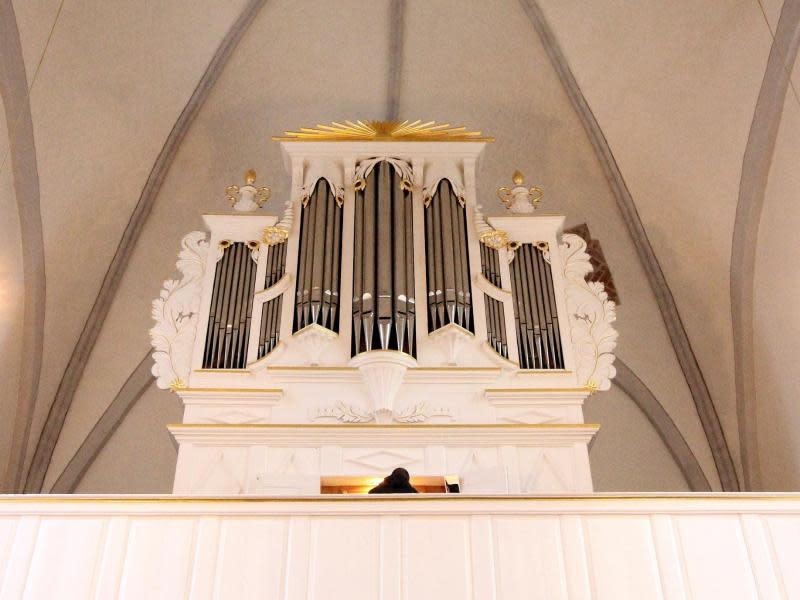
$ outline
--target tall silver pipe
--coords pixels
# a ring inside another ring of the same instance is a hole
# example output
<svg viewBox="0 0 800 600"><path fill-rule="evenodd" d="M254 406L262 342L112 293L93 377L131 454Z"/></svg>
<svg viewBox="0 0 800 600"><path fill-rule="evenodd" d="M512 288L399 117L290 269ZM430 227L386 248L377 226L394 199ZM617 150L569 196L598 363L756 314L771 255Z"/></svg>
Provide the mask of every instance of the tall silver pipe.
<svg viewBox="0 0 800 600"><path fill-rule="evenodd" d="M518 341L519 361L520 367L524 369L529 368L530 357L527 342L527 337L524 332L524 313L521 284L520 279L519 257L515 252L510 268L512 291L512 300L514 307L514 318Z"/></svg>
<svg viewBox="0 0 800 600"><path fill-rule="evenodd" d="M223 308L220 325L221 329L220 333L221 339L218 362L221 368L225 368L228 353L230 337L230 315L233 302L233 295L236 283L238 279L240 257L239 242L232 244L232 267L230 273L230 279L226 288L223 300Z"/></svg>
<svg viewBox="0 0 800 600"><path fill-rule="evenodd" d="M435 264L434 231L432 211L430 205L424 209L424 215L426 246L426 270L428 321L428 332L434 331L437 327L436 296Z"/></svg>
<svg viewBox="0 0 800 600"><path fill-rule="evenodd" d="M248 252L245 245L241 243L237 243L237 258L238 266L236 271L227 321L226 328L226 333L225 368L232 368L234 363L235 355L235 344L237 337L238 315L242 298L243 279L249 259Z"/></svg>
<svg viewBox="0 0 800 600"><path fill-rule="evenodd" d="M547 344L546 363L548 368L554 368L556 364L555 355L555 342L553 334L552 317L546 281L545 264L540 251L536 246L530 244L530 249L536 271L538 271L538 278L539 286L537 289L537 300L541 306L545 315Z"/></svg>
<svg viewBox="0 0 800 600"><path fill-rule="evenodd" d="M302 328L311 323L311 291L312 287L315 253L315 238L317 234L316 225L316 208L318 204L313 197L306 206L308 222L308 229L306 255L306 265L303 282L302 313Z"/></svg>
<svg viewBox="0 0 800 600"><path fill-rule="evenodd" d="M240 349L240 342L244 327L246 316L247 294L251 268L253 265L250 248L245 244L242 249L243 256L238 288L236 295L236 301L233 314L233 324L231 340L232 343L230 364L232 368L237 368L242 360Z"/></svg>
<svg viewBox="0 0 800 600"><path fill-rule="evenodd" d="M321 310L323 277L325 261L325 243L326 215L327 202L325 193L327 186L321 185L322 179L317 185L312 201L314 205L315 222L313 241L313 260L311 272L310 293L310 318L305 324L318 322Z"/></svg>
<svg viewBox="0 0 800 600"><path fill-rule="evenodd" d="M378 186L378 182L375 178L375 170L379 169L379 164L373 171L373 176L364 191L363 201L364 207L363 238L362 317L362 325L366 351L372 350L377 286L375 280L376 242L375 237L377 233L378 225L376 218L376 198Z"/></svg>
<svg viewBox="0 0 800 600"><path fill-rule="evenodd" d="M393 270L394 327L398 350L403 350L405 341L407 320L407 294L406 287L407 283L406 274L407 270L406 249L406 225L405 221L406 213L402 189L392 189L392 227L391 232L394 269Z"/></svg>
<svg viewBox="0 0 800 600"><path fill-rule="evenodd" d="M472 320L472 306L471 283L469 260L469 248L466 223L466 207L462 206L456 197L454 197L457 220L457 227L459 234L459 243L456 249L460 259L461 271L461 285L459 293L463 295L464 313L462 326L469 331L474 331Z"/></svg>
<svg viewBox="0 0 800 600"><path fill-rule="evenodd" d="M405 271L406 283L405 287L407 312L406 317L406 327L407 353L411 355L415 355L414 345L415 339L415 288L414 261L415 255L413 243L413 205L410 191L405 191L402 200L404 211L404 231L405 237L404 241ZM402 344L398 344L400 351L403 351Z"/></svg>
<svg viewBox="0 0 800 600"><path fill-rule="evenodd" d="M319 324L324 327L331 328L328 322L331 305L331 281L333 266L333 243L335 218L333 197L329 189L325 195L326 212L324 244L324 261L321 293L322 297L322 303Z"/></svg>
<svg viewBox="0 0 800 600"><path fill-rule="evenodd" d="M210 365L210 357L211 349L214 344L215 334L214 336L215 328L216 308L218 301L220 285L220 277L224 262L221 258L216 264L215 269L215 274L212 292L204 351L203 364L203 368L208 368Z"/></svg>
<svg viewBox="0 0 800 600"><path fill-rule="evenodd" d="M208 368L213 368L216 364L220 339L220 329L222 306L226 290L227 281L229 277L230 265L230 259L232 252L229 245L228 248L224 249L222 258L220 259L223 264L220 276L220 282L218 290L218 297L214 314L213 333L212 343L209 349Z"/></svg>
<svg viewBox="0 0 800 600"><path fill-rule="evenodd" d="M392 197L394 192L392 184L392 172L390 166L380 164L375 168L378 169L377 219L375 229L371 234L376 238L377 256L377 317L380 348L385 349L389 348L393 311L392 276L393 269L392 252L392 231L383 231L387 224L392 223Z"/></svg>
<svg viewBox="0 0 800 600"><path fill-rule="evenodd" d="M531 269L528 252L526 250L526 244L524 244L518 249L522 278L523 300L525 305L526 315L526 332L531 350L531 357L533 360L533 368L541 368L541 323L539 316L538 309L534 301L534 296L535 292L531 275Z"/></svg>
<svg viewBox="0 0 800 600"><path fill-rule="evenodd" d="M457 198L448 185L447 202L449 206L453 244L450 250L453 260L454 280L456 309L453 321L463 327L465 323L465 305L463 273L461 264L462 254L464 246L458 219L460 208Z"/></svg>
<svg viewBox="0 0 800 600"><path fill-rule="evenodd" d="M331 329L338 332L338 317L341 269L342 237L343 211L336 201L335 196L333 199L334 204L333 211L334 216L333 243L333 257L331 265L331 304L329 320Z"/></svg>
<svg viewBox="0 0 800 600"><path fill-rule="evenodd" d="M540 368L548 369L552 367L551 362L550 339L548 336L548 313L542 301L543 282L542 282L535 254L537 252L534 244L525 244L526 256L526 262L530 275L533 279L533 283L531 301L535 307L539 317L541 342L540 359Z"/></svg>
<svg viewBox="0 0 800 600"><path fill-rule="evenodd" d="M303 284L305 280L305 275L307 251L309 242L308 225L308 205L301 208L301 215L300 236L298 250L298 259L295 300L295 317L293 331L297 331L303 327L302 309L303 299Z"/></svg>
<svg viewBox="0 0 800 600"><path fill-rule="evenodd" d="M540 253L540 259L545 279L547 289L547 293L546 297L549 304L552 324L554 351L555 367L559 368L563 368L563 351L561 345L561 341L555 292L553 284L551 266L544 260L544 256Z"/></svg>
<svg viewBox="0 0 800 600"><path fill-rule="evenodd" d="M353 350L353 356L361 351L362 325L361 315L362 317L363 279L363 224L364 202L363 198L355 202L354 211L354 253L353 276L353 323L352 330L354 347Z"/></svg>
<svg viewBox="0 0 800 600"><path fill-rule="evenodd" d="M439 192L433 202L438 205L441 214L440 218L442 230L441 236L442 244L442 268L444 279L444 296L446 315L450 323L456 322L456 289L454 255L454 245L449 187L449 183L443 182Z"/></svg>
<svg viewBox="0 0 800 600"><path fill-rule="evenodd" d="M443 263L442 234L441 204L435 197L431 202L432 218L434 237L434 264L436 318L433 329L437 329L441 327L446 323L445 316L446 314L444 296L444 282Z"/></svg>

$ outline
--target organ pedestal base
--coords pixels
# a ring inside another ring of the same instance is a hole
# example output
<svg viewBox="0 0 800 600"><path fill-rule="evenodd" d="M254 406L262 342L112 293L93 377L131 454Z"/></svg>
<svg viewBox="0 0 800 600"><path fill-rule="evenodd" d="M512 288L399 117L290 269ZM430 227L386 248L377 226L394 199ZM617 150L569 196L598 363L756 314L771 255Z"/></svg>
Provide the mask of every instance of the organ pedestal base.
<svg viewBox="0 0 800 600"><path fill-rule="evenodd" d="M403 467L416 476L458 476L464 493L584 493L592 491L587 446L599 426L586 424L566 425L531 425L513 424L479 425L236 425L171 425L170 431L180 445L174 488L175 494L319 494L321 476L364 476L381 478L397 467Z"/></svg>

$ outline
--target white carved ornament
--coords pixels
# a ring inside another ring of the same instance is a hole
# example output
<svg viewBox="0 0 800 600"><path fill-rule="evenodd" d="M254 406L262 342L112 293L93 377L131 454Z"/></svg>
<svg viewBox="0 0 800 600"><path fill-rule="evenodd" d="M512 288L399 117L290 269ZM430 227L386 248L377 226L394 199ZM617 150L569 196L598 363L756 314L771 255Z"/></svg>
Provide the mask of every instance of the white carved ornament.
<svg viewBox="0 0 800 600"><path fill-rule="evenodd" d="M305 206L320 179L325 179L334 195L339 206L341 206L344 198L344 185L342 167L333 159L323 157L312 160L306 169L303 176L303 184L301 189L303 204Z"/></svg>
<svg viewBox="0 0 800 600"><path fill-rule="evenodd" d="M616 371L613 365L614 357L613 353L618 335L611 325L616 318L615 303L609 299L601 282L587 282L584 277L593 270L586 249L586 242L579 236L572 234L564 234L560 248L564 265L566 304L570 324L572 341L576 352L576 371L580 384L592 389L603 390L609 389Z"/></svg>
<svg viewBox="0 0 800 600"><path fill-rule="evenodd" d="M443 179L447 179L450 183L451 187L463 206L465 195L465 188L463 176L459 165L454 161L447 161L441 160L427 166L424 172L423 191L423 196L427 205L435 194L439 184Z"/></svg>
<svg viewBox="0 0 800 600"><path fill-rule="evenodd" d="M159 297L152 302L152 316L156 323L150 332L154 363L151 372L157 379L158 388L171 389L185 387L191 367L191 357L197 326L202 280L208 249L206 233L197 231L188 234L182 239L177 268L183 275L180 280L166 280Z"/></svg>
<svg viewBox="0 0 800 600"><path fill-rule="evenodd" d="M319 407L315 410L310 411L309 418L313 421L328 419L335 419L344 423L366 423L379 420L374 411L340 401L332 406ZM451 408L442 406L432 407L426 401L416 404L410 405L400 411L392 412L391 420L400 423L422 423L437 417L441 417L451 421L456 420Z"/></svg>
<svg viewBox="0 0 800 600"><path fill-rule="evenodd" d="M354 184L357 188L364 183L375 166L380 162L385 161L392 165L397 173L401 178L403 186L410 190L413 180L413 173L411 165L404 160L386 156L379 156L360 161L356 167L354 175Z"/></svg>

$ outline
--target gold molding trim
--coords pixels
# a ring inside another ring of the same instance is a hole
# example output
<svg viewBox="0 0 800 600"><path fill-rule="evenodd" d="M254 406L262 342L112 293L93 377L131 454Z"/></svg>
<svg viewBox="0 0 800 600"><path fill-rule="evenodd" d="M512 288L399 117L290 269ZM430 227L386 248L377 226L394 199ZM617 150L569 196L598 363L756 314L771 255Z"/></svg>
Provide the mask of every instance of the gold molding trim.
<svg viewBox="0 0 800 600"><path fill-rule="evenodd" d="M285 131L283 136L274 136L273 141L470 141L493 142L495 138L483 136L480 131L469 131L464 127L452 127L447 123L438 124L434 121L384 121L370 120L364 121L358 120L354 122L348 120L343 123L333 122L329 125L318 124L315 128L301 128L297 131Z"/></svg>
<svg viewBox="0 0 800 600"><path fill-rule="evenodd" d="M493 392L500 393L507 393L511 392L518 393L542 393L563 392L574 393L578 392L587 393L591 391L586 387L580 387L576 388L488 388L484 391L487 393Z"/></svg>
<svg viewBox="0 0 800 600"><path fill-rule="evenodd" d="M204 388L186 387L179 390L180 393L207 392L218 392L220 393L225 392L248 393L283 393L283 388L233 388L229 387L225 388Z"/></svg>
<svg viewBox="0 0 800 600"><path fill-rule="evenodd" d="M754 493L715 493L684 494L631 495L617 494L592 494L568 496L504 495L429 494L397 495L338 495L334 494L313 496L222 496L218 497L202 496L157 496L153 497L129 496L84 497L73 495L36 495L32 494L0 495L0 504L84 504L88 503L111 504L182 504L239 503L244 504L346 502L444 501L450 503L456 501L541 502L580 502L594 503L598 501L631 502L650 501L689 500L701 502L728 501L800 501L800 493L776 493L772 494Z"/></svg>
<svg viewBox="0 0 800 600"><path fill-rule="evenodd" d="M173 423L166 426L171 429L206 429L210 428L233 429L245 428L252 429L316 429L320 430L331 429L366 429L375 430L379 429L398 430L402 429L413 430L468 429L575 429L598 430L602 425L593 423L570 424L564 423L540 424L514 423L466 423L420 424L376 424L362 423L342 424L302 423L298 424L282 423L257 424L253 423L234 424L228 423Z"/></svg>

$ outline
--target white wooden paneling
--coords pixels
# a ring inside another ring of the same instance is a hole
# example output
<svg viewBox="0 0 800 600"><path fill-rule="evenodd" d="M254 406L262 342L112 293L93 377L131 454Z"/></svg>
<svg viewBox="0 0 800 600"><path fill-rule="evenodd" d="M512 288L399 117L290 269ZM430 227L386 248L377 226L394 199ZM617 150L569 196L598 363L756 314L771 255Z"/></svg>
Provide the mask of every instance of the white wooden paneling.
<svg viewBox="0 0 800 600"><path fill-rule="evenodd" d="M311 541L309 575L310 584L308 598L312 600L325 600L338 595L354 600L374 600L380 596L379 584L380 526L375 518L343 517L320 517L311 522Z"/></svg>
<svg viewBox="0 0 800 600"><path fill-rule="evenodd" d="M99 520L73 519L62 517L43 520L40 526L35 551L32 556L25 596L33 598L58 598L67 590L76 597L90 598L95 584L96 567L100 557L107 532L108 522ZM70 552L63 552L63 540L70 540Z"/></svg>
<svg viewBox="0 0 800 600"><path fill-rule="evenodd" d="M29 577L30 567L37 542L37 538L40 525L40 516L22 516L16 525L7 564L5 565L3 583L0 589L0 600L22 598Z"/></svg>
<svg viewBox="0 0 800 600"><path fill-rule="evenodd" d="M560 536L560 529L558 517L553 516L523 520L513 517L498 517L493 520L494 534L493 538L495 566L499 593L499 598L510 598L521 590L527 590L526 597L532 600L564 600L568 598Z"/></svg>
<svg viewBox="0 0 800 600"><path fill-rule="evenodd" d="M258 598L287 600L471 598L477 600L560 599L770 600L800 598L800 497L773 496L756 499L747 496L699 497L481 497L429 495L417 498L366 497L356 498L219 499L141 498L0 498L0 600L39 599L79 600L185 598L194 600Z"/></svg>
<svg viewBox="0 0 800 600"><path fill-rule="evenodd" d="M800 598L800 519L794 517L771 515L761 518L765 524L765 531L773 565L776 571L776 576L784 598Z"/></svg>
<svg viewBox="0 0 800 600"><path fill-rule="evenodd" d="M127 541L127 547L120 588L119 597L126 600L157 599L170 599L183 597L189 586L194 547L194 532L196 525L196 519L160 517L156 518L139 518L132 520Z"/></svg>
<svg viewBox="0 0 800 600"><path fill-rule="evenodd" d="M429 516L427 517L406 517L403 522L402 537L402 600L440 600L444 598L472 598L469 524L467 519L444 516ZM478 568L487 568L488 565L479 565Z"/></svg>
<svg viewBox="0 0 800 600"><path fill-rule="evenodd" d="M675 517L675 522L684 564L688 577L691 598L741 598L754 599L758 598L753 574L738 517L734 515L717 515L712 520L696 515Z"/></svg>
<svg viewBox="0 0 800 600"><path fill-rule="evenodd" d="M280 587L287 544L287 526L285 520L272 518L242 518L240 519L227 519L222 522L218 549L217 568L213 589L215 598L259 599L271 600L280 598Z"/></svg>
<svg viewBox="0 0 800 600"><path fill-rule="evenodd" d="M661 599L662 595L660 587L656 555L653 546L649 519L647 515L627 515L623 516L593 517L584 519L584 533L587 550L591 557L592 577L595 586L596 598L614 600L639 600L643 598Z"/></svg>

